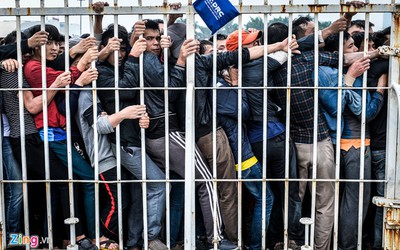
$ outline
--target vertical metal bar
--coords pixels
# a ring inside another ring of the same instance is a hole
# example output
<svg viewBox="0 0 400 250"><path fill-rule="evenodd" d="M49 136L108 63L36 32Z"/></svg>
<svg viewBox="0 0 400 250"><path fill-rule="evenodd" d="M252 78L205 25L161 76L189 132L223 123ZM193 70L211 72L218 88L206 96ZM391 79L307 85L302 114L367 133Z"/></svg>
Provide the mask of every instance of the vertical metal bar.
<svg viewBox="0 0 400 250"><path fill-rule="evenodd" d="M285 138L285 179L286 177L285 184L285 190L289 190L289 184L288 180L289 166L290 154L289 156L290 148L289 140L290 136L290 120L291 90L291 77L292 57L291 59L292 52L289 45L288 49L287 72L287 83L286 104L287 102L286 109L286 124L285 133L286 131ZM290 44L292 40L292 28L293 14L290 13L288 20L288 43ZM287 250L288 248L288 237L287 233L284 237L284 249ZM285 191L285 207L288 207L288 196L288 191ZM289 4L293 4L293 0L289 0ZM289 216L285 214L285 217ZM289 218L284 218L286 220ZM286 226L287 228L287 223Z"/></svg>
<svg viewBox="0 0 400 250"><path fill-rule="evenodd" d="M0 112L0 125L1 123L0 130L0 148L1 146L0 155L0 249L5 249L6 247L6 236L8 232L7 231L7 221L5 211L6 207L5 206L5 195L4 191L5 191L4 187L5 185L3 173L3 167L4 169L3 160L3 149L2 151L4 129L3 126L2 115Z"/></svg>
<svg viewBox="0 0 400 250"><path fill-rule="evenodd" d="M261 209L262 211L262 215L266 215L266 198L267 180L266 182L267 174L267 153L268 141L267 137L268 127L268 92L267 85L268 87L268 37L267 33L268 27L268 15L264 13L264 33L263 31L264 39L264 51L263 84L263 117L262 121L263 125L263 143L263 147L262 174L262 205ZM262 238L261 236L262 243L261 248L266 250L266 232L267 230L265 221L262 221ZM285 219L287 216L287 207L285 204L284 209L284 238L287 233L287 220ZM264 5L268 5L268 0L264 0ZM289 192L285 192L285 202L286 200L286 193ZM285 175L288 173L285 169Z"/></svg>
<svg viewBox="0 0 400 250"><path fill-rule="evenodd" d="M397 164L397 152L396 150L398 141L397 140L397 135L399 132L398 122L399 122L398 114L400 106L399 100L397 94L394 90L393 87L399 84L400 81L399 76L399 69L400 65L399 58L389 57L389 85L390 89L388 91L388 116L387 129L387 135L386 148L387 150L386 155L385 170L387 183L385 187L385 194L386 198L396 198L396 190L395 186L396 180L396 170L394 166ZM390 46L400 47L400 15L397 13L392 13L391 31L391 35ZM392 4L395 4L396 0L391 0ZM386 209L384 209L384 210L386 214Z"/></svg>
<svg viewBox="0 0 400 250"><path fill-rule="evenodd" d="M47 88L46 65L46 46L45 44L41 46L41 59L42 89L43 103L42 101L43 109L43 120L44 140L45 162L46 198L47 215L48 235L48 239L49 248L53 250L53 243L52 230L53 232L52 224L52 220L51 197L51 183L49 182L50 178L50 167L49 158L48 123L48 118L47 95ZM45 16L40 16L41 20L41 30L45 31ZM40 0L40 6L43 10L45 7L44 0Z"/></svg>
<svg viewBox="0 0 400 250"><path fill-rule="evenodd" d="M313 135L312 172L312 177L311 200L311 219L315 222L316 204L316 193L317 183L316 181L317 177L318 157L317 152L318 146L317 148L318 142L318 110L319 112L318 105L318 65L319 60L318 45L318 13L314 13L314 20L316 27L314 31L314 73L315 71L314 78L314 116L313 131ZM311 226L310 238L312 240L310 244L313 249L314 244L315 224L317 223L313 223ZM318 0L313 1L318 5Z"/></svg>
<svg viewBox="0 0 400 250"><path fill-rule="evenodd" d="M122 189L120 181L121 181L121 151L120 128L120 124L118 124L115 129L116 137L116 150L117 172L117 182L118 180L117 189L118 203L119 207L118 212L118 219L119 217L118 223L120 232L119 237L119 247L121 250L123 249L123 245L122 224L122 204L121 200L122 196ZM115 97L115 113L118 113L120 111L119 102L119 70L118 63L114 63ZM114 37L118 37L118 15L114 15ZM118 55L119 51L114 51L114 62L118 62ZM118 0L114 0L114 8L117 8Z"/></svg>
<svg viewBox="0 0 400 250"><path fill-rule="evenodd" d="M343 47L344 33L342 30L339 34L339 55L338 78L338 85L337 89L338 93L337 102L337 121L336 125L337 129L336 138L335 164L335 187L334 210L334 221L333 244L333 249L338 249L338 231L339 227L338 223L339 219L339 199L340 177L340 158L341 152L340 148L341 132L340 134L341 128L342 114L341 109L342 111L342 101L343 77L342 79L343 71ZM344 5L343 0L341 0L340 3Z"/></svg>
<svg viewBox="0 0 400 250"><path fill-rule="evenodd" d="M170 179L170 170L169 157L170 159L169 150L169 92L168 88L169 84L168 79L169 74L168 67L168 48L163 48L164 58L164 87L166 88L164 91L164 104L165 110L164 108L165 116L165 167L166 189L166 242L168 247L170 248L170 232L171 234L170 225L171 222L170 217L170 192L171 188ZM164 35L168 35L168 15L165 14L163 17L164 25ZM164 6L168 6L168 0L163 0Z"/></svg>
<svg viewBox="0 0 400 250"><path fill-rule="evenodd" d="M26 181L28 179L27 176L26 148L25 139L25 128L24 105L24 99L19 97L19 110L20 128L21 150L21 157L22 177L22 181ZM25 182L23 182L23 199L24 221L24 229L26 235L30 235L29 218L28 188L28 184ZM22 63L22 59L21 36L21 16L16 16L16 22L17 44L17 59L20 66ZM18 71L18 85L19 89L23 88L23 68L19 66ZM18 8L20 7L20 0L15 0L15 7ZM18 91L19 96L23 98L23 90Z"/></svg>
<svg viewBox="0 0 400 250"><path fill-rule="evenodd" d="M67 84L65 93L66 113L67 140L67 151L68 173L68 177L69 181L68 183L69 193L70 217L75 219L74 191L73 180L72 150L71 129L71 119L70 104L69 106L70 100L70 86ZM69 17L67 14L65 17L65 28L64 32L65 40L65 55L69 55ZM70 227L70 237L71 245L74 246L76 242L76 237L75 224L71 222ZM65 71L69 71L69 64L70 66L69 56L65 56ZM64 7L67 8L68 6L68 0L64 0Z"/></svg>
<svg viewBox="0 0 400 250"><path fill-rule="evenodd" d="M358 216L358 231L357 248L360 250L362 249L362 237L363 215L363 208L364 196L363 198L364 190L364 169L365 159L364 155L365 150L366 128L366 102L367 88L366 90L367 84L367 71L365 71L363 75L362 103L361 126L361 137L360 160L360 166L359 164L360 171L359 177L360 181L359 186L359 193ZM367 56L368 48L369 21L369 13L365 13L365 24L364 47L364 56ZM365 4L369 4L369 0L367 0Z"/></svg>
<svg viewBox="0 0 400 250"><path fill-rule="evenodd" d="M213 114L212 123L212 141L213 163L212 169L213 171L213 213L216 215L213 220L214 241L217 242L218 238L219 238L217 224L218 217L217 210L218 193L217 186L218 182L216 152L217 152L216 139L217 114L217 109L216 104L217 98L216 93L216 86L217 78L216 80L217 70L217 52L216 50L217 36L215 33L213 36L213 73L212 71L213 80L212 101L212 110ZM217 246L217 244L214 244L214 250Z"/></svg>
<svg viewBox="0 0 400 250"><path fill-rule="evenodd" d="M243 222L242 214L243 200L242 195L243 190L242 173L242 144L241 146L242 136L241 132L242 130L242 126L241 122L242 118L241 115L242 111L241 106L238 106L238 158L237 156L238 162L238 193L238 244L239 248L243 248L244 244L241 232L242 232ZM242 40L242 30L243 18L242 14L238 16L238 47L238 103L242 98L242 94L241 90L242 86L242 57L243 57L241 52L243 47ZM239 5L241 5L243 1L239 0Z"/></svg>
<svg viewBox="0 0 400 250"><path fill-rule="evenodd" d="M94 150L94 164L95 198L95 232L96 244L98 248L100 245L100 223L99 221L100 215L99 206L100 208L99 193L99 153L98 136L99 138L97 126L98 117L97 94L96 88L97 84L96 79L92 83L92 90L93 112L93 125L94 134L93 132ZM89 20L90 36L94 36L94 16L89 14ZM91 68L96 68L96 63L93 61L91 64ZM92 6L92 0L89 0L89 6ZM121 208L118 203L117 208ZM120 228L118 229L122 231L124 229ZM120 202L119 196L117 201Z"/></svg>
<svg viewBox="0 0 400 250"><path fill-rule="evenodd" d="M387 182L385 189L385 197L391 199L400 199L400 184L399 177L400 173L399 162L400 161L398 156L400 149L398 146L400 139L399 125L398 123L400 119L400 91L394 91L399 89L400 75L399 71L400 65L400 57L390 57L389 66L389 85L390 83L388 106L388 116L387 131L387 137L388 139L386 143L387 149L386 155L385 170ZM400 17L399 13L392 13L392 20L390 41L390 45L396 47L400 47ZM384 244L384 249L395 249L398 245L399 238L398 231L386 229L383 240ZM395 220L395 209L389 208L384 208L384 215L387 221L389 219ZM395 4L396 0L391 0L392 4Z"/></svg>
<svg viewBox="0 0 400 250"><path fill-rule="evenodd" d="M148 243L147 220L147 200L146 167L146 162L145 133L145 129L141 128L141 150L142 172L142 187L143 209L143 227L144 249L148 249ZM144 99L145 95L144 91L143 62L143 53L142 53L139 58L139 63L140 85L140 104L144 106ZM142 0L138 0L139 7L140 6L142 6ZM139 20L142 20L142 15L139 15Z"/></svg>
<svg viewBox="0 0 400 250"><path fill-rule="evenodd" d="M194 70L188 70L187 73L186 106L186 140L185 163L186 168L185 171L185 208L184 212L185 214L184 221L185 219L184 234L185 241L184 245L189 249L195 249L195 175L194 168L195 164L194 159L194 149L195 137L194 124L195 120L194 113L194 103L193 101L195 97L194 92ZM194 19L194 10L190 7L187 16L187 38L194 38ZM187 61L187 69L195 69L195 55L189 55ZM192 0L188 0L188 5L192 6Z"/></svg>

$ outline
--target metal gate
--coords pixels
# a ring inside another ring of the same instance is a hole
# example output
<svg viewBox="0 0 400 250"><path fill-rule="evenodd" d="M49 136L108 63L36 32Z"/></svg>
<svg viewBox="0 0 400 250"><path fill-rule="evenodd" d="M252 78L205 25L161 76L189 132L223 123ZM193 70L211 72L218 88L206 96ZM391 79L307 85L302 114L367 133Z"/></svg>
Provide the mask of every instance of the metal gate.
<svg viewBox="0 0 400 250"><path fill-rule="evenodd" d="M289 178L289 154L286 153L285 178L281 179L267 178L266 153L264 148L264 159L262 179L256 179L262 182L263 192L262 221L266 221L265 214L266 204L265 195L267 182L281 181L285 183L284 212L284 249L288 249L289 240L288 231L289 182L307 181L311 183L311 220L303 220L308 233L308 224L311 224L310 231L305 237L311 239L309 246L306 242L302 249L314 249L316 188L318 182L333 182L335 186L335 210L333 232L333 248L338 249L338 233L339 189L340 183L355 181L360 183L359 217L362 217L362 198L364 183L385 182L385 197L377 197L373 199L374 204L385 208L384 233L384 249L400 249L400 169L399 156L400 128L399 124L400 116L400 57L390 56L388 96L389 94L386 158L386 179L379 181L361 178L356 180L345 180L340 178L340 146L336 146L336 170L334 179L318 179L316 163L318 154L317 141L317 121L318 111L314 112L314 130L313 163L312 179L297 179ZM237 179L223 180L217 178L216 147L217 120L216 115L216 80L213 81L213 87L205 88L195 87L195 57L189 55L186 66L186 135L185 160L186 170L184 182L185 187L184 232L184 245L186 249L196 249L196 234L195 183L202 180L195 179L195 127L194 100L196 91L208 89L212 92L213 126L213 163L211 167L214 202L214 213L217 208L217 183L229 181L237 181L238 193L238 247L244 248L243 230L242 209L243 205L241 193L245 182L240 169ZM371 13L391 13L391 45L400 48L400 1L393 0L389 3L373 4L367 1L365 7L357 8L345 4L344 0L321 4L318 0L305 4L291 0L283 4L271 3L267 0L256 5L239 0L236 8L242 13L238 18L239 30L243 30L243 15L261 14L264 22L264 30L267 30L271 14L285 14L291 24L294 14L313 14L317 24L319 16L328 13L342 13L350 12L365 13L365 20L368 25ZM29 217L28 188L28 183L40 182L46 185L47 232L49 249L53 248L52 204L50 191L53 184L59 182L69 182L70 219L64 222L70 225L70 242L69 249L78 249L75 240L75 225L73 183L86 181L73 180L72 164L70 119L67 119L68 165L69 179L61 181L50 180L50 162L46 161L46 180L28 180L25 158L25 136L21 134L22 156L22 181L11 181L3 179L3 172L0 170L0 222L2 226L2 234L0 238L0 248L5 249L8 243L6 236L4 189L8 183L23 183L23 200L24 236L31 240ZM15 17L17 34L21 31L21 17L38 16L43 29L46 16L60 16L65 18L64 34L69 34L69 21L71 16L89 17L91 35L93 35L93 21L96 14L91 7L92 0L79 7L70 7L71 1L65 0L62 7L45 7L45 0L40 0L40 7L20 7L20 1L16 0L12 5L0 8L0 17ZM134 15L140 20L150 15L162 15L165 24L168 14L182 14L186 15L187 37L192 39L195 35L195 19L197 15L190 0L177 10L170 8L169 1L165 0L157 6L139 1L128 6L121 6L118 0L114 0L101 14L113 16L115 29L121 16ZM122 183L135 182L142 184L143 206L143 226L147 228L147 186L149 182L144 175L140 181L121 180L121 156L120 139L117 135L116 149L117 169L118 197L122 197L121 188ZM96 243L99 247L100 228L99 213L99 184L103 183L98 176L98 162L95 162L94 173L96 215ZM240 62L243 54L239 53L238 120L242 121L242 93L246 88L242 86L241 75L242 63ZM166 245L170 247L170 215L170 194L166 191ZM166 146L166 178L160 181L165 183L166 190L170 190L172 181L169 174L169 157L175 157ZM120 249L123 249L125 240L123 230L123 212L118 210L118 224L121 229L118 235ZM289 138L290 124L290 97L286 109L286 137ZM168 77L165 77L165 86L157 89L165 91L165 111L168 112ZM140 86L140 103L144 104L144 92L150 89L145 87L142 76ZM146 161L145 155L146 149L145 132L142 128L142 162ZM18 89L19 96L23 96L22 69L18 69L19 85ZM214 218L214 249L218 248L217 218ZM24 131L23 99L20 97L20 109L21 131ZM362 223L358 223L358 249L362 249ZM265 241L267 237L265 223L262 225L262 250L267 248ZM216 62L216 36L214 36L214 59L213 76L217 75ZM144 249L148 249L148 239L147 230L143 230ZM269 89L266 79L262 88L258 88L266 96ZM314 96L318 97L318 76L313 87ZM95 158L98 153L97 132L94 137ZM46 79L43 78L43 96L47 97ZM115 98L119 101L118 80L115 84ZM45 139L45 156L49 158L49 145ZM364 133L361 137L365 139L365 114L361 122ZM18 45L18 61L22 63L21 46ZM140 73L143 77L143 57L140 56ZM97 96L96 82L91 89L93 96ZM290 76L291 56L288 56L288 76ZM290 77L288 77L287 93L294 89L290 85ZM239 142L238 149L239 159L241 159L242 146ZM238 141L242 140L241 136L242 126L240 121ZM66 53L70 52L68 44L69 39L66 35ZM48 129L48 121L44 117L44 129ZM67 109L67 118L73 117L68 108ZM67 87L66 100L69 101L69 88ZM263 126L264 137L266 141L266 125ZM315 29L314 34L317 40L319 29ZM43 102L43 111L47 112L47 105ZM289 139L286 143L286 152L289 151ZM26 250L33 246L26 241ZM164 75L168 76L168 68L166 64ZM146 167L143 163L142 172L146 174ZM367 91L366 82L364 82L363 92ZM318 107L318 98L315 98L315 107ZM343 67L343 59L339 63L339 68ZM364 171L361 167L360 176L364 176ZM267 57L265 53L263 62L267 63ZM20 45L21 39L19 34L17 40ZM97 102L94 102L94 109L97 110ZM293 32L289 24L289 35ZM114 74L118 77L118 66ZM319 72L317 63L314 71ZM167 48L163 54L168 57ZM167 117L166 132L169 129ZM360 166L365 162L362 156ZM122 205L119 198L118 208ZM165 139L169 140L168 131ZM239 42L239 50L243 47ZM70 60L66 58L66 66ZM46 65L45 59L41 65ZM337 88L341 94L342 88ZM338 125L341 119L338 115ZM265 106L264 113L268 113ZM239 169L243 163L239 162ZM169 31L167 26L164 31ZM314 50L318 50L317 44ZM266 115L262 118L266 121ZM119 126L116 130L119 134ZM361 148L365 147L363 142Z"/></svg>

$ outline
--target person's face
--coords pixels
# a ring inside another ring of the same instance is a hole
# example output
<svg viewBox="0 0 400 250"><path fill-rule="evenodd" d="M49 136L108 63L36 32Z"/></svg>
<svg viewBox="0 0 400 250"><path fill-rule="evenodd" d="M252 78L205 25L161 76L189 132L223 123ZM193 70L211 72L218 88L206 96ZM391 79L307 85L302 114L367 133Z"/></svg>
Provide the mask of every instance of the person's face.
<svg viewBox="0 0 400 250"><path fill-rule="evenodd" d="M59 54L62 54L65 50L65 42L60 42L59 45L60 43Z"/></svg>
<svg viewBox="0 0 400 250"><path fill-rule="evenodd" d="M160 34L161 33L157 30L150 29L146 29L143 36L146 40L147 46L146 51L149 52L150 52L158 56L160 54L161 50L160 43L159 43L161 39Z"/></svg>
<svg viewBox="0 0 400 250"><path fill-rule="evenodd" d="M226 51L226 39L224 40L217 40L217 50L220 51Z"/></svg>
<svg viewBox="0 0 400 250"><path fill-rule="evenodd" d="M260 39L257 39L252 42L253 43L245 44L243 46L243 48L249 48L260 45Z"/></svg>
<svg viewBox="0 0 400 250"><path fill-rule="evenodd" d="M351 36L355 33L365 32L363 31L365 30L361 27L359 27L355 25L351 26L348 30L348 32Z"/></svg>
<svg viewBox="0 0 400 250"><path fill-rule="evenodd" d="M311 21L307 23L304 29L304 36L307 36L313 34L314 32L315 25L313 21Z"/></svg>
<svg viewBox="0 0 400 250"><path fill-rule="evenodd" d="M345 41L343 49L343 52L344 54L349 53L357 52L358 50L358 49L354 44L354 42L353 38L350 37L347 41Z"/></svg>
<svg viewBox="0 0 400 250"><path fill-rule="evenodd" d="M25 63L29 61L32 57L33 56L29 53L25 53L27 54L22 55L22 64L25 65Z"/></svg>
<svg viewBox="0 0 400 250"><path fill-rule="evenodd" d="M126 51L126 44L121 44L118 53L118 66L120 66L122 65L127 52ZM112 53L108 56L107 60L111 65L115 65L114 54L115 53Z"/></svg>
<svg viewBox="0 0 400 250"><path fill-rule="evenodd" d="M52 61L57 58L57 57L59 53L59 42L57 42L53 40L48 40L47 44L46 45L46 60Z"/></svg>
<svg viewBox="0 0 400 250"><path fill-rule="evenodd" d="M375 50L374 47L374 43L371 39L368 43L368 46L367 51L371 51ZM361 42L360 46L359 51L364 51L364 42Z"/></svg>
<svg viewBox="0 0 400 250"><path fill-rule="evenodd" d="M371 36L374 32L372 27L369 27L369 33Z"/></svg>

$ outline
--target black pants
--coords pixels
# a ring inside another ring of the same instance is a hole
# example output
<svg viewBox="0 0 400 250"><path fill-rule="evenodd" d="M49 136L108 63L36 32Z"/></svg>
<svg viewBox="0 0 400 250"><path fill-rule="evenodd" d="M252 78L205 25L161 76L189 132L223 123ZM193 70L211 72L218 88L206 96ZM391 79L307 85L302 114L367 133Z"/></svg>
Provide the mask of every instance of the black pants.
<svg viewBox="0 0 400 250"><path fill-rule="evenodd" d="M118 202L117 187L117 183L101 183L100 185L102 189L101 192L100 197L104 198L103 202L103 206L100 212L100 220L101 230L102 234L108 238L115 240L118 240L118 235L120 230L118 228ZM115 167L98 175L100 181L117 181L117 168ZM126 201L128 197L123 197L128 195L122 190L122 207L123 211L127 206L127 202ZM121 184L123 189L125 184Z"/></svg>

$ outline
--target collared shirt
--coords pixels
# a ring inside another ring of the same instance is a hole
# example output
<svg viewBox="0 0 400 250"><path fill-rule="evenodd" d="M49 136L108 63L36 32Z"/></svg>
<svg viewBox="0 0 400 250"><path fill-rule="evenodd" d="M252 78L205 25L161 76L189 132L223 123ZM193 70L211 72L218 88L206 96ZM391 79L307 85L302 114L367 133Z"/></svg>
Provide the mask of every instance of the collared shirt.
<svg viewBox="0 0 400 250"><path fill-rule="evenodd" d="M291 89L290 104L290 124L291 136L295 142L311 144L313 143L314 118L314 89ZM314 87L313 75L314 67L314 51L303 51L301 55L296 55L292 58L291 77L291 87ZM329 136L329 129L321 108L318 108L318 141L321 141L325 139ZM338 61L338 53L320 52L319 55L319 66L326 66L337 67ZM287 85L287 63L286 63L274 73L273 78L275 86L286 87ZM285 89L274 90L274 97L278 105L284 109L286 109L287 102Z"/></svg>

